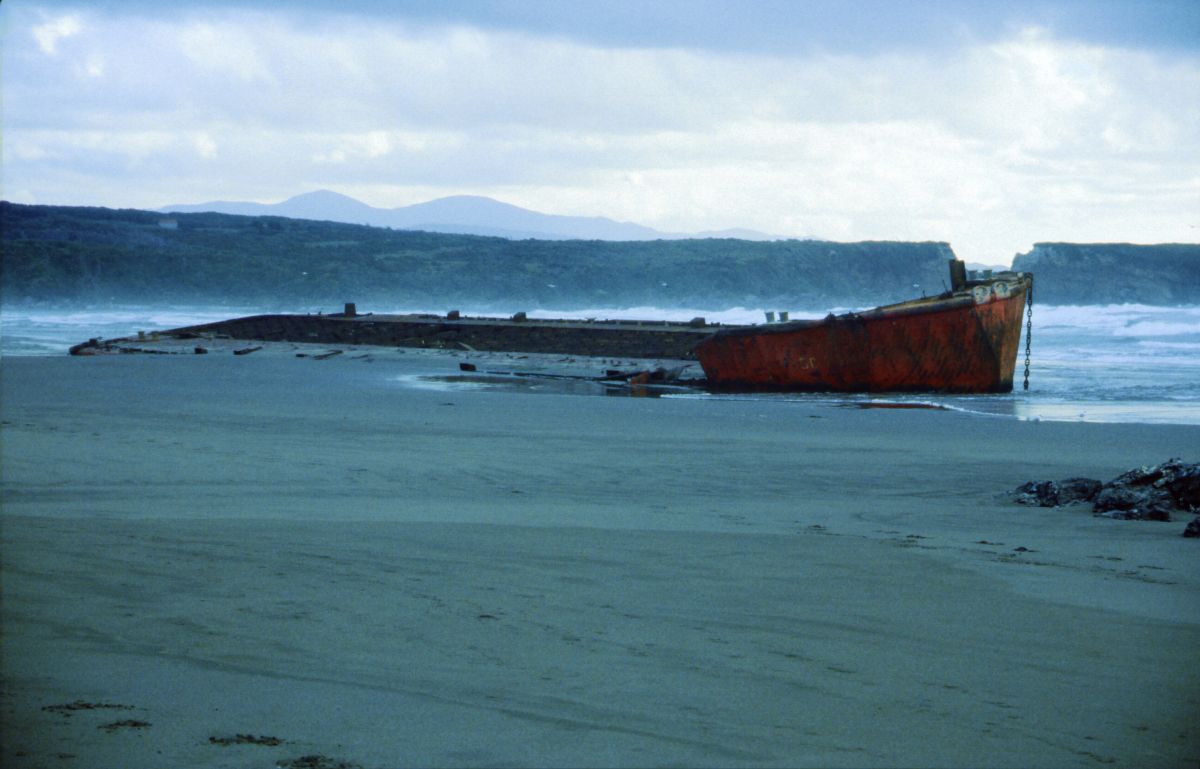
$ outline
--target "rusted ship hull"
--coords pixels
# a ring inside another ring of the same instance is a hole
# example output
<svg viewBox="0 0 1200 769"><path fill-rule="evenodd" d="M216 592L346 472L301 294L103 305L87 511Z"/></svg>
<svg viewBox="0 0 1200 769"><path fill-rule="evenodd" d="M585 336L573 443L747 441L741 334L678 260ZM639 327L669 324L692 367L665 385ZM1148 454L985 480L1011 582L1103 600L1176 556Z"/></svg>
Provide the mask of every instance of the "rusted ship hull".
<svg viewBox="0 0 1200 769"><path fill-rule="evenodd" d="M865 392L928 391L966 393L1011 392L1025 306L1033 280L1028 274L1006 273L985 281L956 281L955 290L940 296L812 321L802 321L719 331L698 346L695 353L711 386L718 389Z"/></svg>

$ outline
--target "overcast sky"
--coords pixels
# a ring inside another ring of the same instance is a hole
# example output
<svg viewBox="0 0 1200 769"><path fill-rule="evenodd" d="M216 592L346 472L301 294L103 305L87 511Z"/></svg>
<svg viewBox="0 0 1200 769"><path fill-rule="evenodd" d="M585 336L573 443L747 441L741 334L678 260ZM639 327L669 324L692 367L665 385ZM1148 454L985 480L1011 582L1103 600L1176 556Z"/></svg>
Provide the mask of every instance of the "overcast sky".
<svg viewBox="0 0 1200 769"><path fill-rule="evenodd" d="M0 6L3 66L3 198L14 202L147 208L220 199L274 202L315 189L331 189L385 208L456 194L485 195L547 213L606 216L675 232L744 227L782 235L835 239L946 240L966 259L1000 263L1039 241L1195 242L1200 239L1200 3L1191 0L976 2L717 0L536 0L373 2L48 2L5 0Z"/></svg>

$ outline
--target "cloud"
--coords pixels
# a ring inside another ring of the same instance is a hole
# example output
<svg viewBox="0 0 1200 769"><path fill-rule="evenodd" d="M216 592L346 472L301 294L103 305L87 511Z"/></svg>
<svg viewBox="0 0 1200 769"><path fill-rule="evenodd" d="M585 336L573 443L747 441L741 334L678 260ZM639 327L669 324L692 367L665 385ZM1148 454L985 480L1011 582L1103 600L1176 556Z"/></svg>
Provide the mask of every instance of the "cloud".
<svg viewBox="0 0 1200 769"><path fill-rule="evenodd" d="M60 41L78 34L82 31L83 27L79 17L74 15L66 15L34 26L31 31L39 49L45 54L53 56L58 53L57 46Z"/></svg>
<svg viewBox="0 0 1200 769"><path fill-rule="evenodd" d="M193 145L197 154L202 158L211 160L218 156L218 146L214 139L206 133L200 133L193 138Z"/></svg>
<svg viewBox="0 0 1200 769"><path fill-rule="evenodd" d="M254 85L275 85L277 81L268 66L258 38L240 24L192 22L170 36L177 38L180 53L194 66L196 74L206 74L211 78L224 81L228 78Z"/></svg>
<svg viewBox="0 0 1200 769"><path fill-rule="evenodd" d="M14 35L5 49L5 184L32 190L43 202L146 206L220 198L278 200L314 187L331 187L379 205L401 205L452 193L486 194L551 213L604 215L676 231L748 227L776 233L827 237L950 240L966 257L1002 261L1038 240L1194 240L1200 185L1200 56L1187 50L1147 51L1062 40L1043 28L1026 27L1001 38L924 51L746 53L681 47L621 47L458 24L424 24L381 17L292 14L227 8L166 15L74 14L67 33ZM9 30L45 28L53 22L35 12L13 10Z"/></svg>

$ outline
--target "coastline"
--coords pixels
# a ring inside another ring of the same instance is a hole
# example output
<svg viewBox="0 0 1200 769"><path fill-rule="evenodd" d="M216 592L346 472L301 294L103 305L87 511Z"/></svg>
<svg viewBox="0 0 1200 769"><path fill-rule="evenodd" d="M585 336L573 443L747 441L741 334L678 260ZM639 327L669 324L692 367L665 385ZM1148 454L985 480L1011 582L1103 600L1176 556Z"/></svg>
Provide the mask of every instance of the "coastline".
<svg viewBox="0 0 1200 769"><path fill-rule="evenodd" d="M1200 578L1183 524L1095 519L1085 510L1013 506L1003 495L1026 480L1084 475L1101 478L1196 450L1200 427L1034 422L942 410L846 408L836 402L578 396L568 392L452 384L459 357L431 354L301 359L282 349L235 357L7 358L1 374L3 592L6 765L125 766L262 764L318 754L351 765L957 765L1194 764L1200 755L1195 678L1185 665L1200 636ZM56 712L42 709L78 700L133 709ZM276 737L279 745L213 743L237 733ZM100 729L123 719L149 726Z"/></svg>

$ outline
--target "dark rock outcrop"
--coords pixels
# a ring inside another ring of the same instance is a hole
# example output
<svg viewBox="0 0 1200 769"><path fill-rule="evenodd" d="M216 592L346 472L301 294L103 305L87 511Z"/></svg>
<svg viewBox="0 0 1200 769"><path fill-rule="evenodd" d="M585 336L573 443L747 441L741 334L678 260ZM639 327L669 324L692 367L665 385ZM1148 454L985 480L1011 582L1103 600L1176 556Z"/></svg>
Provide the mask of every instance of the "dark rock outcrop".
<svg viewBox="0 0 1200 769"><path fill-rule="evenodd" d="M1022 485L1015 490L1015 501L1019 504L1031 506L1053 507L1058 506L1058 485L1055 481L1046 480L1044 481L1031 481Z"/></svg>
<svg viewBox="0 0 1200 769"><path fill-rule="evenodd" d="M1150 487L1138 487L1116 486L1103 489L1096 499L1093 509L1095 514L1116 519L1170 521L1172 511L1177 511L1169 495L1164 491Z"/></svg>
<svg viewBox="0 0 1200 769"><path fill-rule="evenodd" d="M1200 463L1190 465L1183 465L1174 471L1169 478L1165 478L1164 485L1180 507L1200 508Z"/></svg>
<svg viewBox="0 0 1200 769"><path fill-rule="evenodd" d="M1186 527L1182 536L1189 538L1196 538L1200 537L1200 515L1191 521Z"/></svg>
<svg viewBox="0 0 1200 769"><path fill-rule="evenodd" d="M1099 480L1080 477L1073 477L1058 482L1058 504L1063 505L1079 502L1090 502L1094 500L1101 489L1103 485Z"/></svg>
<svg viewBox="0 0 1200 769"><path fill-rule="evenodd" d="M1076 503L1093 501L1103 486L1101 481L1088 478L1077 477L1054 481L1032 481L1024 484L1016 490L1016 501L1021 504L1054 507Z"/></svg>
<svg viewBox="0 0 1200 769"><path fill-rule="evenodd" d="M1200 464L1185 463L1176 457L1156 466L1133 469L1106 483L1086 478L1071 478L1058 481L1033 481L1023 484L1014 491L1014 500L1019 504L1054 507L1080 502L1092 502L1092 510L1095 515L1118 519L1171 521L1173 516L1190 513L1200 509Z"/></svg>

